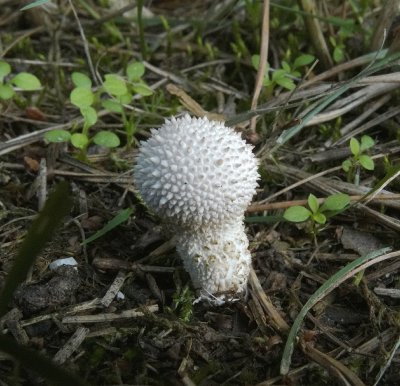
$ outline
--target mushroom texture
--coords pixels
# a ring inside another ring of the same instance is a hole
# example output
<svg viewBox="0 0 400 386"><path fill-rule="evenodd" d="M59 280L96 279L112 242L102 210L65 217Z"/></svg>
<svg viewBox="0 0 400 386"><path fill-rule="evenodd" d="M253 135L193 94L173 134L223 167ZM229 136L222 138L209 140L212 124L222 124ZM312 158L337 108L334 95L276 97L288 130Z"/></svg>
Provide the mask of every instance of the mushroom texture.
<svg viewBox="0 0 400 386"><path fill-rule="evenodd" d="M244 212L254 195L259 176L257 170L258 162L252 151L252 146L247 144L240 135L220 122L210 121L206 118L194 118L186 115L181 118L168 119L160 129L151 129L151 137L146 141L141 142L134 172L135 183L143 199L166 223L177 234L177 250L195 286L200 292L200 297L208 299L218 304L236 298L245 291L251 264L251 256L248 250L248 242L243 223Z"/></svg>

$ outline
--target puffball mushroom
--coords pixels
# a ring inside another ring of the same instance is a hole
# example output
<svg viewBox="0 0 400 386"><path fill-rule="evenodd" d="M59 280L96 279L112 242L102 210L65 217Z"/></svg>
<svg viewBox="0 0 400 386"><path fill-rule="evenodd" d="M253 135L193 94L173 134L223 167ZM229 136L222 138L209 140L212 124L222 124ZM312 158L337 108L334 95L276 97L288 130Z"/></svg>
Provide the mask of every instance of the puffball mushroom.
<svg viewBox="0 0 400 386"><path fill-rule="evenodd" d="M208 299L216 303L222 303L226 300L233 300L245 291L251 264L251 256L248 250L248 242L243 223L244 213L254 194L259 176L257 171L258 161L252 152L252 146L246 143L237 132L225 126L222 122L210 121L206 118L194 118L185 116L168 120L158 129L152 129L150 139L141 142L134 172L134 181L143 199L165 222L177 235L177 250L195 286L200 292L200 297Z"/></svg>

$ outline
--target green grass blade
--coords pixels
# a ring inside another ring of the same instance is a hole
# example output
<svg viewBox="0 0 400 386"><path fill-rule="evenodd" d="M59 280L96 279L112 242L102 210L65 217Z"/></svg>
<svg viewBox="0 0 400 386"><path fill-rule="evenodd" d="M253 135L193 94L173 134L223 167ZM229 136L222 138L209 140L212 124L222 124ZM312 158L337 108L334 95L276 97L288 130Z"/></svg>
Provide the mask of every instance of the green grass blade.
<svg viewBox="0 0 400 386"><path fill-rule="evenodd" d="M84 386L85 384L81 379L76 376L71 374L62 368L58 366L49 359L37 352L20 345L6 336L0 335L0 350L10 355L22 364L22 368L31 370L43 377L54 385L63 386Z"/></svg>
<svg viewBox="0 0 400 386"><path fill-rule="evenodd" d="M350 82L340 87L337 91L323 99L323 101L316 103L314 108L300 120L300 123L287 130L284 130L277 140L277 145L271 150L271 154L288 141L294 136L299 133L308 122L315 116L328 106L334 101L348 90L351 86L353 82Z"/></svg>
<svg viewBox="0 0 400 386"><path fill-rule="evenodd" d="M82 241L82 245L85 245L101 237L108 232L119 225L127 220L133 212L133 210L134 209L128 208L121 211L113 218L102 228L90 237L83 242Z"/></svg>
<svg viewBox="0 0 400 386"><path fill-rule="evenodd" d="M50 1L51 0L37 0L21 8L20 11L24 11L41 5L46 3Z"/></svg>
<svg viewBox="0 0 400 386"><path fill-rule="evenodd" d="M137 22L139 29L139 42L143 61L147 59L147 54L148 50L147 43L145 37L145 35L143 19L142 15L144 3L143 0L139 0L138 2L137 0Z"/></svg>
<svg viewBox="0 0 400 386"><path fill-rule="evenodd" d="M61 182L46 202L45 206L37 218L33 222L20 248L14 263L7 276L5 284L0 296L0 317L6 313L8 304L12 298L14 292L18 285L25 280L27 274L31 266L34 262L38 254L45 244L50 240L55 229L62 219L70 210L72 203L69 192L69 185L65 182Z"/></svg>
<svg viewBox="0 0 400 386"><path fill-rule="evenodd" d="M281 221L287 221L281 216L274 216L270 215L272 216L253 216L245 217L245 222L250 224L252 223L256 224L258 223L269 224L273 224L277 223Z"/></svg>
<svg viewBox="0 0 400 386"><path fill-rule="evenodd" d="M326 281L310 298L303 307L296 318L292 326L287 339L282 358L281 363L280 371L282 375L286 375L289 371L291 360L296 338L305 317L309 310L319 301L330 292L337 287L343 282L364 268L363 264L380 256L388 252L391 248L381 248L383 249L376 250L353 261L341 269Z"/></svg>

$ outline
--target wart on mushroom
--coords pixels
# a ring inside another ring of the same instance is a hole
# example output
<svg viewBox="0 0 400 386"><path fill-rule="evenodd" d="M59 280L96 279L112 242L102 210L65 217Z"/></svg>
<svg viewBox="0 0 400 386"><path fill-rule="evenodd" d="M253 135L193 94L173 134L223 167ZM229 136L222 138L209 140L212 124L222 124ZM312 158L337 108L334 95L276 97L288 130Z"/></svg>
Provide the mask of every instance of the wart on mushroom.
<svg viewBox="0 0 400 386"><path fill-rule="evenodd" d="M254 194L259 176L257 170L258 162L252 152L252 146L243 141L240 135L220 122L210 121L206 118L193 118L186 115L182 118L167 120L161 128L152 130L150 139L141 143L134 173L135 183L143 199L165 222L177 234L177 250L183 261L185 268L189 273L195 287L200 290L200 296L218 302L233 299L245 291L251 264L251 256L248 250L248 242L243 223L244 213Z"/></svg>

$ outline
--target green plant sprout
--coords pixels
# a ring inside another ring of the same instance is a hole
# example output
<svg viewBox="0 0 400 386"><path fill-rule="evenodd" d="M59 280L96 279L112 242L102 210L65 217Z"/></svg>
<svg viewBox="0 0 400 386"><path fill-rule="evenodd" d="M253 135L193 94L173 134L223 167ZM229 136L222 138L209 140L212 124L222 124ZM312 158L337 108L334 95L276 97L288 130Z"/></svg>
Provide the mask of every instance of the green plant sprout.
<svg viewBox="0 0 400 386"><path fill-rule="evenodd" d="M335 17L330 17L328 20L335 23L340 25L339 29L336 35L336 37L332 36L329 37L329 40L333 48L333 58L336 63L344 62L346 53L346 47L345 42L349 37L353 37L356 31L357 27L355 20L351 19L343 19Z"/></svg>
<svg viewBox="0 0 400 386"><path fill-rule="evenodd" d="M304 206L294 206L286 209L283 215L284 218L288 221L297 223L311 220L314 226L314 230L316 224L322 225L326 223L327 219L333 216L347 207L350 202L350 197L346 194L339 193L328 196L325 200L322 205L320 205L317 198L312 194L309 195L307 201L309 209Z"/></svg>
<svg viewBox="0 0 400 386"><path fill-rule="evenodd" d="M15 88L20 89L24 91L33 91L41 89L41 83L39 79L34 75L30 73L26 72L21 72L14 76L9 79L6 78L11 74L11 66L6 62L0 60L0 102L1 100L5 101L11 99L16 96L16 92Z"/></svg>
<svg viewBox="0 0 400 386"><path fill-rule="evenodd" d="M135 62L128 65L126 69L126 78L115 74L105 74L103 85L93 92L91 79L85 74L78 72L72 73L72 81L75 86L70 94L70 102L79 109L83 119L83 124L82 131L78 133L71 133L65 130L52 130L45 134L45 139L50 142L70 142L73 146L81 151L81 155L85 158L87 148L92 142L99 146L110 148L114 148L120 146L120 140L118 136L111 131L106 130L98 131L95 135L91 136L89 130L97 123L98 117L97 108L100 106L109 111L121 115L127 138L127 146L131 146L133 142L136 128L134 122L134 115L128 115L124 106L130 103L135 95L147 96L152 95L153 92L147 84L141 79L145 71L144 64Z"/></svg>
<svg viewBox="0 0 400 386"><path fill-rule="evenodd" d="M354 181L355 184L358 185L359 175L359 170L360 166L365 169L370 171L374 170L375 165L373 159L369 155L365 154L367 150L374 146L375 142L370 136L366 135L361 137L361 143L355 138L351 138L349 145L352 155L350 158L343 161L342 166L343 170L347 173L347 177L348 181Z"/></svg>
<svg viewBox="0 0 400 386"><path fill-rule="evenodd" d="M187 322L192 318L193 312L193 304L195 297L189 287L187 285L182 288L178 288L176 292L174 293L173 298L173 303L171 311L178 311L179 317L182 321Z"/></svg>
<svg viewBox="0 0 400 386"><path fill-rule="evenodd" d="M291 66L287 61L283 60L281 63L281 69L273 70L270 77L270 67L267 62L267 68L265 76L263 83L267 90L268 94L272 94L273 90L277 85L289 90L293 90L296 86L294 82L293 78L299 78L301 75L299 69L313 62L315 59L313 55L305 54L296 58ZM252 59L252 64L255 69L258 69L260 59L259 55L253 55L251 59Z"/></svg>

